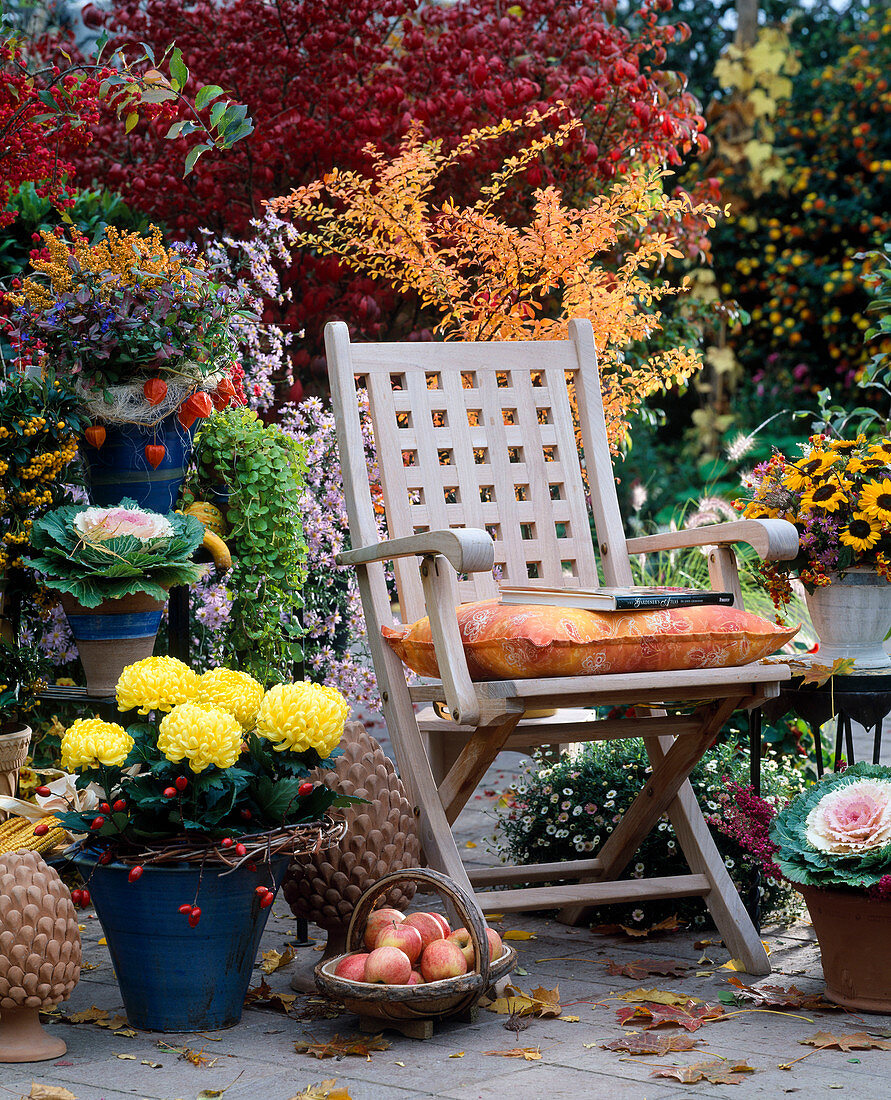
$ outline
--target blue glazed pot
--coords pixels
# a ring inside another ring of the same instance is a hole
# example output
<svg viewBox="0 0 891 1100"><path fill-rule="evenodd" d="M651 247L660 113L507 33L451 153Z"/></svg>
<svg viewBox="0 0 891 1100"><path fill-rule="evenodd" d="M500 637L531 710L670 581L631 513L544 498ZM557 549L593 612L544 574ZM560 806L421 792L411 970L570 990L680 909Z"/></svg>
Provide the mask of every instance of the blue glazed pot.
<svg viewBox="0 0 891 1100"><path fill-rule="evenodd" d="M141 507L164 514L173 510L178 497L191 452L195 426L185 429L174 412L155 426L120 423L105 424L106 437L102 446L97 448L85 441L80 446L87 467L90 497L93 504L108 507L118 504L126 497L133 500ZM166 455L155 469L145 456L145 447L150 444L164 445Z"/></svg>
<svg viewBox="0 0 891 1100"><path fill-rule="evenodd" d="M259 944L271 907L261 908L255 887L262 885L278 890L291 857L274 857L271 865L257 861L254 872L246 867L222 875L226 868L205 864L199 888L199 865L145 866L143 875L135 882L128 881L130 867L120 863L97 865L95 852L83 853L73 859L86 881L108 945L129 1023L140 1029L177 1033L214 1030L238 1024ZM195 903L202 909L199 923L193 929L178 908L183 903Z"/></svg>

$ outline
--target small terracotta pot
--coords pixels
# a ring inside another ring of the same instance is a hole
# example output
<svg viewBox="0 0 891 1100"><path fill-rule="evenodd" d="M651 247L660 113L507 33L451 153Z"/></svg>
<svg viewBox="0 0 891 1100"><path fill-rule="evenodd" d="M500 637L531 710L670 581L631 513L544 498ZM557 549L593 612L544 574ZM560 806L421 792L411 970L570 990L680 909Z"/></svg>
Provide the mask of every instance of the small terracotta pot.
<svg viewBox="0 0 891 1100"><path fill-rule="evenodd" d="M891 942L887 933L891 924L891 899L872 899L862 892L795 885L806 901L819 945L826 988L824 994L827 1000L849 1009L882 1014L891 1013Z"/></svg>
<svg viewBox="0 0 891 1100"><path fill-rule="evenodd" d="M95 608L85 608L70 594L62 594L61 602L76 642L86 677L88 693L95 695L113 695L120 674L126 666L152 655L155 641L160 624L164 603L144 593L137 593L122 598L105 600Z"/></svg>

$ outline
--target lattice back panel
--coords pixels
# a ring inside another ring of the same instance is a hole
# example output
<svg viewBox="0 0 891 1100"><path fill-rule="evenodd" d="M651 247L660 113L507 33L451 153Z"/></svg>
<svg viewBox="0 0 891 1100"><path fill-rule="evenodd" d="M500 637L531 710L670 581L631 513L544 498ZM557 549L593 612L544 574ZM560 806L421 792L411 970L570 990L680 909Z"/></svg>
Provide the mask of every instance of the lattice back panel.
<svg viewBox="0 0 891 1100"><path fill-rule="evenodd" d="M487 529L495 541L496 570L508 583L579 586L599 584L566 381L578 364L572 344L545 342L537 344L352 345L353 370L369 395L389 536L399 537L423 531L467 526ZM415 562L396 563L402 618L408 622L424 614L423 596ZM477 574L458 581L461 600L485 599L498 593L494 576Z"/></svg>

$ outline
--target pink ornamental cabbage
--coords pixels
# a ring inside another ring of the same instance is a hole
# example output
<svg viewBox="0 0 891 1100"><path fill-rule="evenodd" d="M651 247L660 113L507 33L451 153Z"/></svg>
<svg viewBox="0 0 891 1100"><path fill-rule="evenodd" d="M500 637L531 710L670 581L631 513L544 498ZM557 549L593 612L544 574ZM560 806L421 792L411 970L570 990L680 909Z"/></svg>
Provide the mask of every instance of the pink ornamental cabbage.
<svg viewBox="0 0 891 1100"><path fill-rule="evenodd" d="M863 779L829 791L813 808L806 818L805 835L812 846L820 851L841 855L855 854L886 846L891 842L891 780Z"/></svg>
<svg viewBox="0 0 891 1100"><path fill-rule="evenodd" d="M172 536L174 532L170 523L163 515L133 507L90 507L80 512L74 517L73 524L86 541L96 543L122 537L134 537L143 542Z"/></svg>

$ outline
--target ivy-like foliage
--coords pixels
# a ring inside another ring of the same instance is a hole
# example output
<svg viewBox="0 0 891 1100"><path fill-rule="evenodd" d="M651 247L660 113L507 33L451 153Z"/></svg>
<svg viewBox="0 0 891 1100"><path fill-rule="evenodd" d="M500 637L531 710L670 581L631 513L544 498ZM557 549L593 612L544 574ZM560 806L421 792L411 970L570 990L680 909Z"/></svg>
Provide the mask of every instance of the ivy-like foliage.
<svg viewBox="0 0 891 1100"><path fill-rule="evenodd" d="M891 781L891 768L859 762L842 772L827 775L799 795L779 813L770 831L770 838L778 849L774 858L783 875L792 882L818 887L864 889L875 885L888 873L891 866L891 844L867 850L859 854L839 854L820 851L806 839L806 826L808 815L826 795L866 778Z"/></svg>

